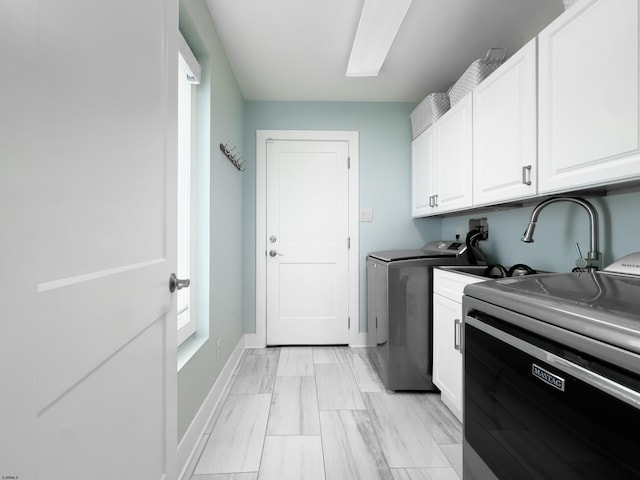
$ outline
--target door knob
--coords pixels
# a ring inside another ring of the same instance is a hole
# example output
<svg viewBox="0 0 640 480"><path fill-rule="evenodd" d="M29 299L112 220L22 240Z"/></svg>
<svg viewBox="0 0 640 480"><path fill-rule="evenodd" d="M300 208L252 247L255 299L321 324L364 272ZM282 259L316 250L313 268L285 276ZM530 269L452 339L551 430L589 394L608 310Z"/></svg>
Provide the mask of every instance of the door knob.
<svg viewBox="0 0 640 480"><path fill-rule="evenodd" d="M284 255L280 253L273 249L269 251L269 255L272 257L275 257L279 255L279 256L283 256Z"/></svg>
<svg viewBox="0 0 640 480"><path fill-rule="evenodd" d="M169 288L172 293L177 290L181 290L182 288L189 287L190 285L190 279L178 279L175 273L172 273L170 277Z"/></svg>

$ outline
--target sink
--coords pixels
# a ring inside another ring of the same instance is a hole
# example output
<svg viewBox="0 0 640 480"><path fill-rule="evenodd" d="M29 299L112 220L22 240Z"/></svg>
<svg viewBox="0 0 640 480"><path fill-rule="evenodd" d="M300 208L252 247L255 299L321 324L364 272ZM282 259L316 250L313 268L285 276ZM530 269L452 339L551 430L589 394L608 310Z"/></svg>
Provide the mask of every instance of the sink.
<svg viewBox="0 0 640 480"><path fill-rule="evenodd" d="M453 272L464 274L477 277L490 278L501 278L499 277L490 277L484 274L489 266L486 265L467 265L463 266L443 266L439 267L440 269ZM545 271L536 269L536 273L542 274L545 273L552 273L554 272Z"/></svg>
<svg viewBox="0 0 640 480"><path fill-rule="evenodd" d="M489 278L484 275L487 268L487 265L471 265L467 266L443 266L439 267L440 269L453 272L465 274L478 277L482 277Z"/></svg>

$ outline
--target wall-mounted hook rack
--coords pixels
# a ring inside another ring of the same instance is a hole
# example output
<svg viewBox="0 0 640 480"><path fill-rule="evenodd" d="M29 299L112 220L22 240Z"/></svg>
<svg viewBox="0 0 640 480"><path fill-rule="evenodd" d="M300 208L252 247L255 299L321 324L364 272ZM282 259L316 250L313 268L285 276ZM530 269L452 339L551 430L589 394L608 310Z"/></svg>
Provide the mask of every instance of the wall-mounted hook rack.
<svg viewBox="0 0 640 480"><path fill-rule="evenodd" d="M228 143L224 144L220 143L219 147L222 152L231 162L239 171L245 171L245 166L244 161L241 156L236 152L237 148L233 145L232 147L233 141L229 141Z"/></svg>

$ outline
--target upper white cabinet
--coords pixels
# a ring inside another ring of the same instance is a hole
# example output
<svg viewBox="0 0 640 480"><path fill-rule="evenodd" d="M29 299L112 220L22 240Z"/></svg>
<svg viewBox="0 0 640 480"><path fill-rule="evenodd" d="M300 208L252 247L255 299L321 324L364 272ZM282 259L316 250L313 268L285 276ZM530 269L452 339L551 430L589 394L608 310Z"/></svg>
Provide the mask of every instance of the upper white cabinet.
<svg viewBox="0 0 640 480"><path fill-rule="evenodd" d="M436 167L435 210L439 213L466 208L472 206L472 94L469 94L453 107L434 124Z"/></svg>
<svg viewBox="0 0 640 480"><path fill-rule="evenodd" d="M429 128L417 137L412 143L412 213L413 217L419 217L428 215L433 213L434 199L435 169L435 164L433 134L433 129Z"/></svg>
<svg viewBox="0 0 640 480"><path fill-rule="evenodd" d="M580 0L551 23L536 39L532 40L431 126L429 136L414 145L413 216L422 216L438 214L552 194L640 180L640 0Z"/></svg>
<svg viewBox="0 0 640 480"><path fill-rule="evenodd" d="M536 70L536 41L534 38L493 73L473 91L473 205L483 205L534 196L537 192L537 146L536 123L537 119Z"/></svg>
<svg viewBox="0 0 640 480"><path fill-rule="evenodd" d="M445 114L433 125L414 140L412 144L412 213L415 218L471 207L472 200L472 95L468 95Z"/></svg>
<svg viewBox="0 0 640 480"><path fill-rule="evenodd" d="M640 175L639 40L639 0L584 0L577 3L539 34L539 192L546 193L609 184L631 179Z"/></svg>

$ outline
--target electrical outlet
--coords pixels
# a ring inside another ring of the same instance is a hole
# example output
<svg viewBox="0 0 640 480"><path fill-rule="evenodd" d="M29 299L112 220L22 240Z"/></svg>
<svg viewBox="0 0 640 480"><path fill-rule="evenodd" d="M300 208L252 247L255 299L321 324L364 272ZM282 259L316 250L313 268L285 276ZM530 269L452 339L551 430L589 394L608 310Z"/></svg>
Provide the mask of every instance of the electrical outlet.
<svg viewBox="0 0 640 480"><path fill-rule="evenodd" d="M219 337L216 341L216 360L218 360L221 349L222 349L223 341L222 337Z"/></svg>
<svg viewBox="0 0 640 480"><path fill-rule="evenodd" d="M359 219L360 222L372 222L372 208L360 208Z"/></svg>

